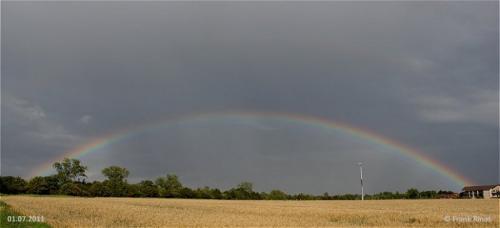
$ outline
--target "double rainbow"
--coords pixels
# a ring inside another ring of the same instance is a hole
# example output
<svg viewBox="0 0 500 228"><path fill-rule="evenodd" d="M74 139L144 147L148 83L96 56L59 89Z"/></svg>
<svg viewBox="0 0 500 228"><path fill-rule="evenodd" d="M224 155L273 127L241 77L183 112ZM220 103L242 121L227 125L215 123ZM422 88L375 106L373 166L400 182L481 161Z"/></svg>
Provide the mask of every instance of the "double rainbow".
<svg viewBox="0 0 500 228"><path fill-rule="evenodd" d="M63 153L59 156L54 158L39 166L33 170L31 176L38 176L50 174L54 162L59 161L66 157L71 158L80 158L87 155L101 151L105 147L125 140L145 132L181 123L185 123L196 120L210 120L214 118L230 119L243 122L260 118L267 118L290 122L294 124L300 124L330 130L337 130L352 136L378 145L397 152L402 155L407 156L425 168L430 169L450 179L458 186L472 185L473 182L450 167L443 163L427 155L423 152L366 129L359 128L342 122L335 122L325 118L315 117L297 114L273 112L238 112L231 111L227 112L218 112L197 114L175 118L167 118L145 124L137 125L120 130L94 139L84 144Z"/></svg>

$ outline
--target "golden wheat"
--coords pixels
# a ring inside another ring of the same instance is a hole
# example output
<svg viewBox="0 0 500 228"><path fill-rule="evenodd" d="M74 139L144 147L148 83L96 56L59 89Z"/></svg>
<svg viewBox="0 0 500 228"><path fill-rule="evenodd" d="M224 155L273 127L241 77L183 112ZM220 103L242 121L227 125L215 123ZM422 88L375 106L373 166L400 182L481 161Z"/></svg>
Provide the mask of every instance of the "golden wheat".
<svg viewBox="0 0 500 228"><path fill-rule="evenodd" d="M5 196L0 199L11 206L16 210L25 215L34 215L45 216L46 222L56 227L128 227L132 226L151 227L191 227L195 226L212 227L258 226L301 227L321 226L340 227L358 227L362 226L381 227L406 227L410 226L433 227L498 227L499 209L499 200L403 200L357 201L245 201L211 200L169 199L112 198L47 197L27 196ZM478 218L493 221L473 221ZM461 221L469 217L472 221Z"/></svg>

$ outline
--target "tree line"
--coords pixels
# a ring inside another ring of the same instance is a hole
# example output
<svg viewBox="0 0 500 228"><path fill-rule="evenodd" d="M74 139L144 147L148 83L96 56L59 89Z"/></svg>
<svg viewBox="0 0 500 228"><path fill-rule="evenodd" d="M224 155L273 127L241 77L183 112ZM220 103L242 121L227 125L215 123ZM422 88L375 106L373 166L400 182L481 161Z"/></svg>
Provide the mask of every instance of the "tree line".
<svg viewBox="0 0 500 228"><path fill-rule="evenodd" d="M111 166L103 169L102 174L106 177L105 181L86 182L86 175L87 167L81 164L80 160L65 158L64 160L53 164L56 174L48 176L37 176L27 181L20 177L6 176L0 176L0 193L7 194L28 194L51 195L64 195L90 197L150 197L204 199L271 200L354 200L361 199L361 195L357 194L330 195L327 193L320 195L314 195L302 193L296 194L289 194L283 191L276 189L269 192L258 192L254 191L252 182L243 182L228 190L224 191L206 186L201 188L192 189L183 185L176 174L168 174L155 180L144 180L138 183L133 184L128 182L129 171L125 168L117 166ZM395 192L383 192L371 195L365 195L365 199L428 199L439 198L443 195L454 194L450 191L419 191L414 188L412 188L403 193Z"/></svg>

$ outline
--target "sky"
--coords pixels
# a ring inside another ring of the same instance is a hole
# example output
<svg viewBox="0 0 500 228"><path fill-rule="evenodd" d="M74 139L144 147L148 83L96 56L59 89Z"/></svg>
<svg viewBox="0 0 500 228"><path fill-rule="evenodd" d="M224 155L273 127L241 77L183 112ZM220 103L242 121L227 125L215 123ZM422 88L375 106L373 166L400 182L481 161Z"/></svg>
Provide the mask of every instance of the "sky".
<svg viewBox="0 0 500 228"><path fill-rule="evenodd" d="M187 2L91 2L2 2L1 28L1 174L30 178L35 168L95 139L114 132L167 119L174 123L152 128L110 144L79 158L87 166L89 180L103 180L100 169L112 165L124 166L130 170L129 182L155 178L170 173L176 173L185 185L192 187L210 186L227 189L243 181L250 181L259 192L277 188L293 193L355 193L359 191L359 173L357 162L364 162L365 192L404 191L409 188L461 190L456 182L397 151L340 131L263 115L237 120L223 117L189 119L176 123L173 119L204 113L245 112L279 112L325 119L367 130L419 151L478 184L499 183L499 27L498 2L487 2L317 2L313 3Z"/></svg>

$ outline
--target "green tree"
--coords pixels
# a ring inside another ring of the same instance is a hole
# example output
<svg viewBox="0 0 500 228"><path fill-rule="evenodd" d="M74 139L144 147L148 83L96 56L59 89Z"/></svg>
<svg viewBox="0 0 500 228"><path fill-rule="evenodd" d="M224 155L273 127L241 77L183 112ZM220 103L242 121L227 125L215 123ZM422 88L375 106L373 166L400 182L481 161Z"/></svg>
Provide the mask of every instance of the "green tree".
<svg viewBox="0 0 500 228"><path fill-rule="evenodd" d="M373 195L372 198L373 199L400 199L405 197L401 197L401 196L398 192L394 193L386 191L385 192L381 192Z"/></svg>
<svg viewBox="0 0 500 228"><path fill-rule="evenodd" d="M438 198L438 193L435 191L423 191L419 193L420 197L420 198L431 199Z"/></svg>
<svg viewBox="0 0 500 228"><path fill-rule="evenodd" d="M196 198L196 196L195 191L194 191L191 189L187 187L183 187L180 192L180 197L183 198Z"/></svg>
<svg viewBox="0 0 500 228"><path fill-rule="evenodd" d="M129 171L125 168L120 167L116 166L112 166L105 168L102 170L102 174L107 177L108 180L104 181L103 184L111 191L111 195L114 196L123 196L127 194L127 185L126 179L129 175Z"/></svg>
<svg viewBox="0 0 500 228"><path fill-rule="evenodd" d="M48 194L57 194L59 191L59 181L57 175L50 175L52 176L47 176L43 177L48 186L49 192Z"/></svg>
<svg viewBox="0 0 500 228"><path fill-rule="evenodd" d="M87 169L87 167L82 165L80 161L76 159L63 158L65 159L61 162L54 162L53 166L56 170L60 185L62 185L69 182L78 182L82 181L87 177L85 173Z"/></svg>
<svg viewBox="0 0 500 228"><path fill-rule="evenodd" d="M107 186L100 182L96 181L94 181L91 185L89 189L89 192L91 196L95 196L102 197L111 196L112 194L112 193L108 186Z"/></svg>
<svg viewBox="0 0 500 228"><path fill-rule="evenodd" d="M10 194L16 194L25 193L27 188L27 184L25 180L20 177L7 176L4 176L0 177L0 191L1 193Z"/></svg>
<svg viewBox="0 0 500 228"><path fill-rule="evenodd" d="M211 189L207 186L204 186L206 187L196 189L195 192L195 194L196 198L205 199L212 199Z"/></svg>
<svg viewBox="0 0 500 228"><path fill-rule="evenodd" d="M125 168L120 167L116 166L112 166L105 168L102 170L102 174L108 178L108 180L116 182L124 182L125 180L129 175L129 171Z"/></svg>
<svg viewBox="0 0 500 228"><path fill-rule="evenodd" d="M331 197L328 192L324 192L322 196L320 198L323 200L331 200Z"/></svg>
<svg viewBox="0 0 500 228"><path fill-rule="evenodd" d="M253 191L253 184L249 182L243 182L239 184L238 184L236 188L233 188L225 192L224 193L224 198L229 199L259 199L261 198L259 193Z"/></svg>
<svg viewBox="0 0 500 228"><path fill-rule="evenodd" d="M50 188L45 177L38 176L33 178L28 182L27 187L27 192L31 194L49 194L50 192Z"/></svg>
<svg viewBox="0 0 500 228"><path fill-rule="evenodd" d="M85 195L84 192L77 183L68 182L68 183L63 184L60 189L60 193L66 195L77 196L81 196Z"/></svg>
<svg viewBox="0 0 500 228"><path fill-rule="evenodd" d="M141 196L148 197L157 197L159 194L159 190L157 185L155 185L153 181L149 180L144 180L139 183L139 190L141 194Z"/></svg>
<svg viewBox="0 0 500 228"><path fill-rule="evenodd" d="M273 190L267 195L267 199L272 200L286 200L288 196L286 193L280 190Z"/></svg>
<svg viewBox="0 0 500 228"><path fill-rule="evenodd" d="M313 196L308 194L302 193L298 193L300 194L294 195L290 198L297 200L313 200L316 198ZM339 196L339 199L344 199L345 196Z"/></svg>
<svg viewBox="0 0 500 228"><path fill-rule="evenodd" d="M182 184L176 174L167 174L167 176L165 177L161 177L157 178L156 183L160 188L160 194L162 197L173 198L179 197L181 196L181 192L183 188Z"/></svg>
<svg viewBox="0 0 500 228"><path fill-rule="evenodd" d="M414 188L409 188L411 189L408 189L406 193L406 197L409 199L415 199L420 198L420 194L418 190Z"/></svg>
<svg viewBox="0 0 500 228"><path fill-rule="evenodd" d="M140 184L128 184L126 190L126 194L124 194L128 197L143 197L145 196L144 193L141 192L141 188Z"/></svg>
<svg viewBox="0 0 500 228"><path fill-rule="evenodd" d="M219 189L215 188L214 188L210 190L211 198L214 199L222 199L223 197L222 193Z"/></svg>
<svg viewBox="0 0 500 228"><path fill-rule="evenodd" d="M236 187L239 189L243 191L248 192L248 193L253 192L253 184L250 182L242 182Z"/></svg>

